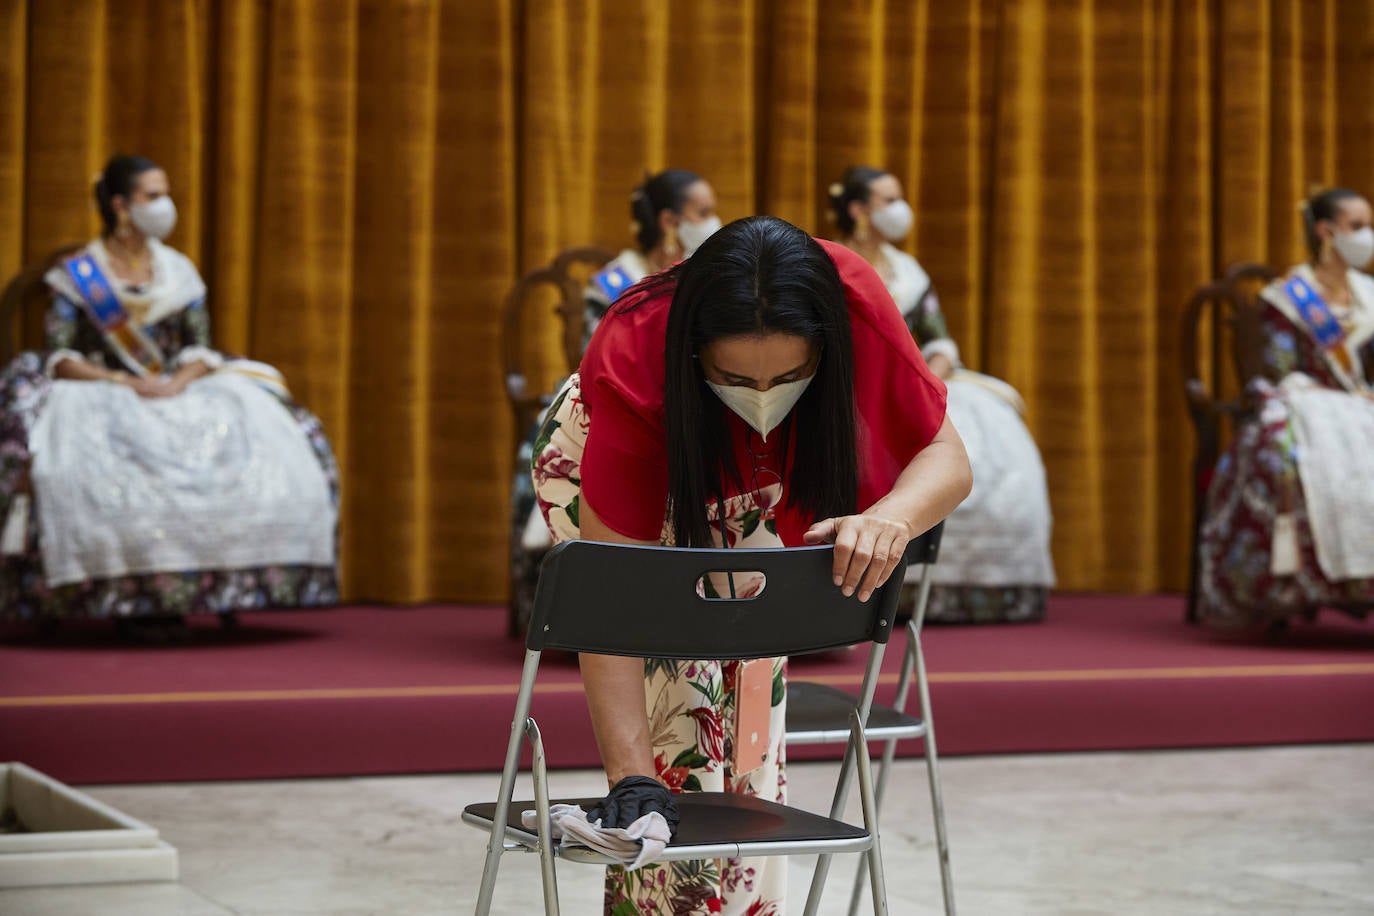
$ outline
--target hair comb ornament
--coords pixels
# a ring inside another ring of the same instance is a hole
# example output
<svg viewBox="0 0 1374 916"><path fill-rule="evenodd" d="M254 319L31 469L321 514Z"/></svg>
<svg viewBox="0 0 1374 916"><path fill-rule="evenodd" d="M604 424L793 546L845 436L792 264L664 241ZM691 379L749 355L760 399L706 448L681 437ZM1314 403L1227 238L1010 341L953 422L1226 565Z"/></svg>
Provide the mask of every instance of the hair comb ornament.
<svg viewBox="0 0 1374 916"><path fill-rule="evenodd" d="M845 190L841 182L836 182L830 185L828 189L829 195L833 198L841 198Z"/></svg>

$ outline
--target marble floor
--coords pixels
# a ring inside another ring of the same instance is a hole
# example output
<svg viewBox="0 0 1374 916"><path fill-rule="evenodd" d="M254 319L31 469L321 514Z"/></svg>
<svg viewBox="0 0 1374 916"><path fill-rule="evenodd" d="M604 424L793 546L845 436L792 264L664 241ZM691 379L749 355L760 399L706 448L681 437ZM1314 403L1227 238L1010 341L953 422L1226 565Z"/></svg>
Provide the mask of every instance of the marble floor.
<svg viewBox="0 0 1374 916"><path fill-rule="evenodd" d="M1374 914L1374 744L1242 750L952 758L943 767L959 906L964 914L1151 914ZM366 916L425 916L471 912L485 836L457 822L463 805L494 793L494 775L96 787L92 794L157 827L181 851L181 883L0 891L0 912L8 916ZM933 914L942 911L921 763L899 761L883 819L892 913ZM541 913L537 863L531 856L507 856L494 912L507 916ZM599 913L600 873L567 863L559 870L565 914ZM793 801L824 809L833 766L808 763L789 770ZM844 913L852 864L837 860L823 913ZM555 792L595 794L599 773L554 773ZM793 912L799 912L809 877L809 861L792 861Z"/></svg>

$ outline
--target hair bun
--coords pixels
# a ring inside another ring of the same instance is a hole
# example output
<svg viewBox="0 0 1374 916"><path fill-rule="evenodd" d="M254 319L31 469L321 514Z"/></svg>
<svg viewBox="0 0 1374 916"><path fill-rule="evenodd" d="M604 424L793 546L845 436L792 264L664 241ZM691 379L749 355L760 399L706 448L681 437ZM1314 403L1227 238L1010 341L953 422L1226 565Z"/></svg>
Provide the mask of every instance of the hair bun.
<svg viewBox="0 0 1374 916"><path fill-rule="evenodd" d="M831 198L838 199L844 195L844 185L840 182L836 182L829 185L828 192Z"/></svg>

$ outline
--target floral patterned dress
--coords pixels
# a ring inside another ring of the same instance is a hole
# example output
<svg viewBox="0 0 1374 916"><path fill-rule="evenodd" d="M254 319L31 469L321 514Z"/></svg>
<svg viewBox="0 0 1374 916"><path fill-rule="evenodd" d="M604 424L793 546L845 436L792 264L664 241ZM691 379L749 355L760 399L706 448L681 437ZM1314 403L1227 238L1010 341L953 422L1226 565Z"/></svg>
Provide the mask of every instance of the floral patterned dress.
<svg viewBox="0 0 1374 916"><path fill-rule="evenodd" d="M1299 455L1289 407L1278 383L1294 373L1303 373L1319 385L1336 390L1349 390L1350 381L1343 382L1310 332L1269 301L1262 315L1264 377L1251 381L1248 391L1258 400L1259 410L1241 422L1227 452L1219 459L1207 493L1207 504L1199 545L1199 616L1203 622L1223 629L1273 623L1294 615L1313 616L1320 607L1338 608L1361 616L1374 608L1374 579L1329 580L1321 573L1299 471ZM1295 572L1275 574L1271 564L1278 518L1291 513L1296 534L1298 563ZM1366 390L1374 365L1374 340L1351 353L1357 386ZM1278 283L1266 290L1266 297L1283 295ZM1352 286L1359 290L1365 284L1357 280Z"/></svg>
<svg viewBox="0 0 1374 916"><path fill-rule="evenodd" d="M321 606L337 603L337 571L335 566L275 566L227 570L190 570L93 580L51 588L46 583L38 539L37 507L31 500L23 553L0 558L0 616L21 619L72 617L148 617L210 612L220 614L242 609ZM20 353L0 374L0 520L9 519L15 495L28 491L29 437L53 386L45 370L46 353L29 352ZM119 359L83 309L56 293L46 318L47 352L73 351L110 368L120 367ZM174 366L178 355L190 348L209 348L211 338L209 316L202 298L142 329ZM339 476L333 453L318 418L288 397L282 399L311 446L324 473L333 502L337 505Z"/></svg>
<svg viewBox="0 0 1374 916"><path fill-rule="evenodd" d="M645 687L650 733L659 777L675 792L728 791L785 803L785 659L774 659L768 763L746 774L732 772L737 662L645 660ZM713 861L654 863L632 872L616 867L608 869L604 911L611 916L633 916L640 913L781 915L786 886L786 859L735 859ZM581 398L580 379L574 374L559 393L534 443L532 476L538 504L556 543L579 537L581 459L591 421ZM783 496L781 483L725 500L725 532L731 547L783 547L774 523L774 510ZM746 599L761 586L761 577L736 581L737 595ZM708 506L708 519L717 524L717 506ZM671 533L665 526L664 543L671 543Z"/></svg>

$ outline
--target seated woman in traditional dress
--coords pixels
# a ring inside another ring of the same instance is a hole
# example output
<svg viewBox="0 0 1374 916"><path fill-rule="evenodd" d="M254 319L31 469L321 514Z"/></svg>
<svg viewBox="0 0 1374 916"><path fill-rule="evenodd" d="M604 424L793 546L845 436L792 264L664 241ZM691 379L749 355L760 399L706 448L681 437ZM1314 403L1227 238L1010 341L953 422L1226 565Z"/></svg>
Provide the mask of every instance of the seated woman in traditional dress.
<svg viewBox="0 0 1374 916"><path fill-rule="evenodd" d="M586 323L584 333L584 349L601 318L620 295L650 274L657 273L692 255L702 242L721 228L714 192L710 184L693 172L681 169L668 169L649 178L631 193L632 230L635 234L636 247L624 249L593 277L586 291Z"/></svg>
<svg viewBox="0 0 1374 916"><path fill-rule="evenodd" d="M1369 202L1357 192L1336 188L1314 195L1302 208L1311 259L1261 291L1264 377L1250 382L1249 391L1259 408L1241 423L1231 447L1219 461L1209 491L1200 542L1199 616L1202 620L1220 628L1278 624L1294 614L1313 615L1321 606L1343 609L1361 616L1374 607L1374 344L1374 280L1360 270L1374 258L1374 230Z"/></svg>
<svg viewBox="0 0 1374 916"><path fill-rule="evenodd" d="M205 286L192 261L160 241L173 231L177 215L164 171L142 157L115 157L94 188L105 232L45 275L52 294L45 353L23 352L0 375L0 520L4 521L0 575L0 613L16 618L114 617L141 632L178 630L186 613L230 614L238 609L322 605L336 601L337 468L318 420L291 399L279 373L262 363L230 359L212 349Z"/></svg>
<svg viewBox="0 0 1374 916"><path fill-rule="evenodd" d="M915 258L895 247L910 231L914 218L897 177L878 168L852 167L829 189L833 212L843 243L867 259L883 280L931 369L948 383L948 415L964 441L974 473L974 491L946 521L940 560L935 566L927 619L948 622L1030 621L1044 618L1048 588L1055 584L1050 549L1051 518L1044 468L1037 448L1022 418L1026 406L1017 392L1005 382L962 368L958 346L948 332L931 279Z"/></svg>
<svg viewBox="0 0 1374 916"><path fill-rule="evenodd" d="M636 247L624 249L593 276L585 291L583 350L603 316L616 300L639 281L690 256L709 237L721 228L712 186L694 172L681 169L668 169L646 179L631 195L632 230L635 234ZM527 620L532 607L540 560L553 542L537 505L529 474L517 471L513 479L511 551L514 617L521 622ZM533 429L521 447L516 466L523 469L540 449Z"/></svg>

